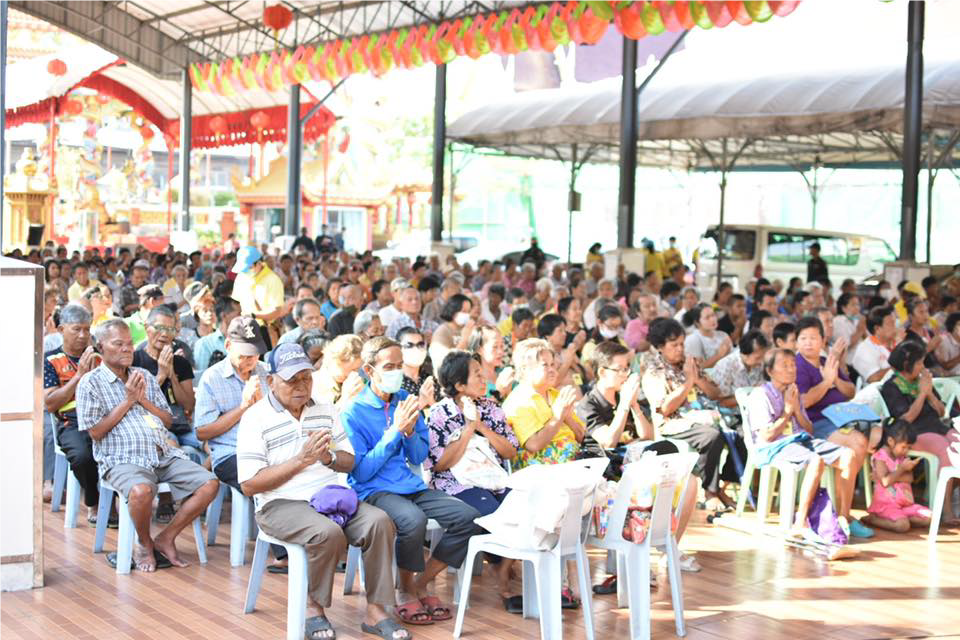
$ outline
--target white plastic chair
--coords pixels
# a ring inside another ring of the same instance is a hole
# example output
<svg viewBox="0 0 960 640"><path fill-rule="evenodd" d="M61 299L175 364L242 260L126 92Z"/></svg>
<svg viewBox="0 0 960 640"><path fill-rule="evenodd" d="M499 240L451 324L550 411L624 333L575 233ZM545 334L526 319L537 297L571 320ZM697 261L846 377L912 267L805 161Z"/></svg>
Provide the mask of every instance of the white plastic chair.
<svg viewBox="0 0 960 640"><path fill-rule="evenodd" d="M215 544L219 526L219 521L225 496L229 489L231 496L230 561L231 566L236 567L245 565L246 549L246 541L251 540L256 540L258 528L255 520L253 502L252 498L246 496L240 491L221 482L220 489L217 496L207 508L206 516L207 530L207 545Z"/></svg>
<svg viewBox="0 0 960 640"><path fill-rule="evenodd" d="M561 595L562 559L576 559L587 640L594 640L589 560L586 555L582 532L584 503L592 509L593 493L580 489L566 490L567 505L560 529L558 542L553 549L547 551L531 548L517 548L514 541L497 534L484 534L471 537L464 567L471 567L478 553L484 552L524 562L523 597L523 617L527 618L539 615L542 640L553 640L562 637ZM462 572L463 580L453 638L460 638L468 602L472 572ZM559 489L549 486L540 486L529 492L528 504L532 507ZM531 569L534 575L532 581L529 576ZM609 462L604 459L604 467Z"/></svg>
<svg viewBox="0 0 960 640"><path fill-rule="evenodd" d="M121 493L101 479L96 532L93 551L97 554L103 550L107 525L114 494L118 495L119 515L118 541L116 570L116 574L130 574L133 548L137 535L129 510L127 500L123 498ZM193 522L193 531L196 542L198 556L201 564L207 564L207 556L200 519L196 518ZM158 483L156 494L171 491L168 483Z"/></svg>
<svg viewBox="0 0 960 640"><path fill-rule="evenodd" d="M748 408L748 401L751 393L764 393L760 387L735 389L735 396L742 416L744 440L748 450L748 455L741 481L741 490L738 498L736 512L738 517L742 516L745 507L747 491L752 482L754 472L760 470L759 493L756 505L757 514L761 524L765 522L769 515L778 473L780 477L779 492L780 514L780 527L787 530L792 526L795 514L797 491L804 468L799 467L788 462L776 462L757 468L757 444L754 439L754 431ZM822 481L835 505L835 477L832 468L826 468L823 474Z"/></svg>
<svg viewBox="0 0 960 640"><path fill-rule="evenodd" d="M59 512L65 487L66 493L66 508L64 522L64 528L76 528L77 516L81 499L82 489L78 480L69 465L68 461L59 444L56 425L53 424L53 439L55 451L55 459L54 480L51 504L51 512Z"/></svg>
<svg viewBox="0 0 960 640"><path fill-rule="evenodd" d="M288 557L287 620L286 640L302 640L305 635L306 608L308 583L306 550L304 546L283 541L268 535L262 531L258 532L244 606L243 613L248 614L254 611L266 565L270 544L282 545L287 551Z"/></svg>
<svg viewBox="0 0 960 640"><path fill-rule="evenodd" d="M946 493L948 482L952 479L960 479L960 467L951 467L953 466L940 469L936 485L936 489L934 500L930 505L932 512L928 540L931 545L936 543L943 507L944 501L952 498Z"/></svg>
<svg viewBox="0 0 960 640"><path fill-rule="evenodd" d="M697 459L697 454L685 453L649 457L626 465L608 519L609 525L603 538L592 536L587 540L590 544L616 553L618 584L618 606L630 606L630 638L647 640L651 637L649 567L651 547L664 550L668 559L668 570L677 636L686 636L681 573L679 565L679 551L671 528L672 500L678 485L684 493L689 475ZM645 485L657 487L650 516L650 524L645 539L640 543L624 540L622 533L623 526L634 492Z"/></svg>

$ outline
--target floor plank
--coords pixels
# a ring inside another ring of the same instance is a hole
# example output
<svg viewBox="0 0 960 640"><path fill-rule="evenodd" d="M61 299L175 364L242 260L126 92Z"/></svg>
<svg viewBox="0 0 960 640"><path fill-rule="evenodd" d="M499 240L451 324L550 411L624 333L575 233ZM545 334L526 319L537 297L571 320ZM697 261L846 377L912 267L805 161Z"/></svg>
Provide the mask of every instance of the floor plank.
<svg viewBox="0 0 960 640"><path fill-rule="evenodd" d="M688 640L717 640L723 638L788 638L792 640L871 640L877 638L960 637L960 534L944 530L932 552L924 534L880 534L873 540L857 545L861 552L859 559L832 563L782 546L776 539L707 524L698 518L680 546L697 553L704 572L683 575ZM93 528L83 522L76 530L63 530L62 515L45 510L46 587L38 590L3 594L0 604L0 635L6 640L66 637L82 640L182 640L221 638L248 640L283 637L286 620L286 578L266 574L255 614L245 616L241 610L250 566L229 567L229 522L221 523L219 543L208 549L209 564L198 565L191 530L185 531L178 545L192 567L118 577L107 565L103 554L92 554ZM539 623L503 612L490 571L475 580L463 638L537 640ZM364 609L363 595L341 596L343 575L337 575L334 605L327 612L341 639L370 638L358 630ZM629 636L629 611L616 608L615 595L594 598L596 638L623 638ZM652 636L676 637L667 576L660 574L660 586L652 595ZM453 621L412 628L416 638L435 640L451 638ZM566 638L585 638L582 612L564 611L564 630ZM603 578L604 555L592 550L590 556L595 583ZM453 584L445 573L436 585L442 598L451 599ZM116 547L116 531L108 532L106 549Z"/></svg>

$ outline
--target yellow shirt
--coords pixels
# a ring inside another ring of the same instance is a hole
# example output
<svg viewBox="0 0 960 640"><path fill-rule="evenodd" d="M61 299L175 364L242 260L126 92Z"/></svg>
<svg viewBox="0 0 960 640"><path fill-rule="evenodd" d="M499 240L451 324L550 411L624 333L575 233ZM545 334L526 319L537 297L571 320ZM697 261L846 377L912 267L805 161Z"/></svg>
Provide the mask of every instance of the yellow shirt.
<svg viewBox="0 0 960 640"><path fill-rule="evenodd" d="M579 444L573 430L565 424L560 427L550 443L538 452L532 453L523 448L524 443L543 428L554 416L550 405L559 393L556 389L549 389L545 400L530 384L521 383L509 395L503 405L503 409L510 425L517 437L520 447L518 463L520 467L532 464L556 464L570 461L574 459L579 450ZM575 413L571 416L578 425L583 426L582 422Z"/></svg>
<svg viewBox="0 0 960 640"><path fill-rule="evenodd" d="M81 298L83 293L87 290L93 287L98 287L102 285L98 280L90 279L87 285L83 286L78 282L74 282L67 290L68 301L72 302Z"/></svg>
<svg viewBox="0 0 960 640"><path fill-rule="evenodd" d="M665 267L668 271L675 266L683 265L683 259L678 249L670 247L664 250L663 253L663 259Z"/></svg>
<svg viewBox="0 0 960 640"><path fill-rule="evenodd" d="M261 315L268 314L284 304L284 290L282 281L270 268L265 265L255 276L245 273L237 274L233 289L233 297L240 305L242 315Z"/></svg>
<svg viewBox="0 0 960 640"><path fill-rule="evenodd" d="M653 252L647 251L644 256L645 260L644 268L645 272L649 272L653 271L659 274L664 278L668 277L669 273L666 269L664 260L662 254L659 252Z"/></svg>

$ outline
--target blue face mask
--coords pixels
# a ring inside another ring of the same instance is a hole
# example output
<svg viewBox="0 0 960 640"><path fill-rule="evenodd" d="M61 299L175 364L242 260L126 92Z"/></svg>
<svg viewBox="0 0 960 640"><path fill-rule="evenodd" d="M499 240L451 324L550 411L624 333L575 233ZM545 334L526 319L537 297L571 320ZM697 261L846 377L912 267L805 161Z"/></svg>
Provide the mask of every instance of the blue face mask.
<svg viewBox="0 0 960 640"><path fill-rule="evenodd" d="M381 391L388 394L393 394L400 390L402 385L404 375L402 370L380 372L380 382L379 386Z"/></svg>

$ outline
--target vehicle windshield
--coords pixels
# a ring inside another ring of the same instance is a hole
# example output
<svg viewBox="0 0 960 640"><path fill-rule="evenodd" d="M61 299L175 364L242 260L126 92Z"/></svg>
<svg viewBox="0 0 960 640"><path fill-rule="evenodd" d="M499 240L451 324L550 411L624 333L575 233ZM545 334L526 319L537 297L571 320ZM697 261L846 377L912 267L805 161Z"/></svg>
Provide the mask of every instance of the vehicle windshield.
<svg viewBox="0 0 960 640"><path fill-rule="evenodd" d="M748 261L753 260L755 255L756 235L756 230L734 229L724 229L724 243L723 260L739 260ZM701 259L717 259L717 240L719 236L718 228L710 228L701 239L700 254Z"/></svg>

